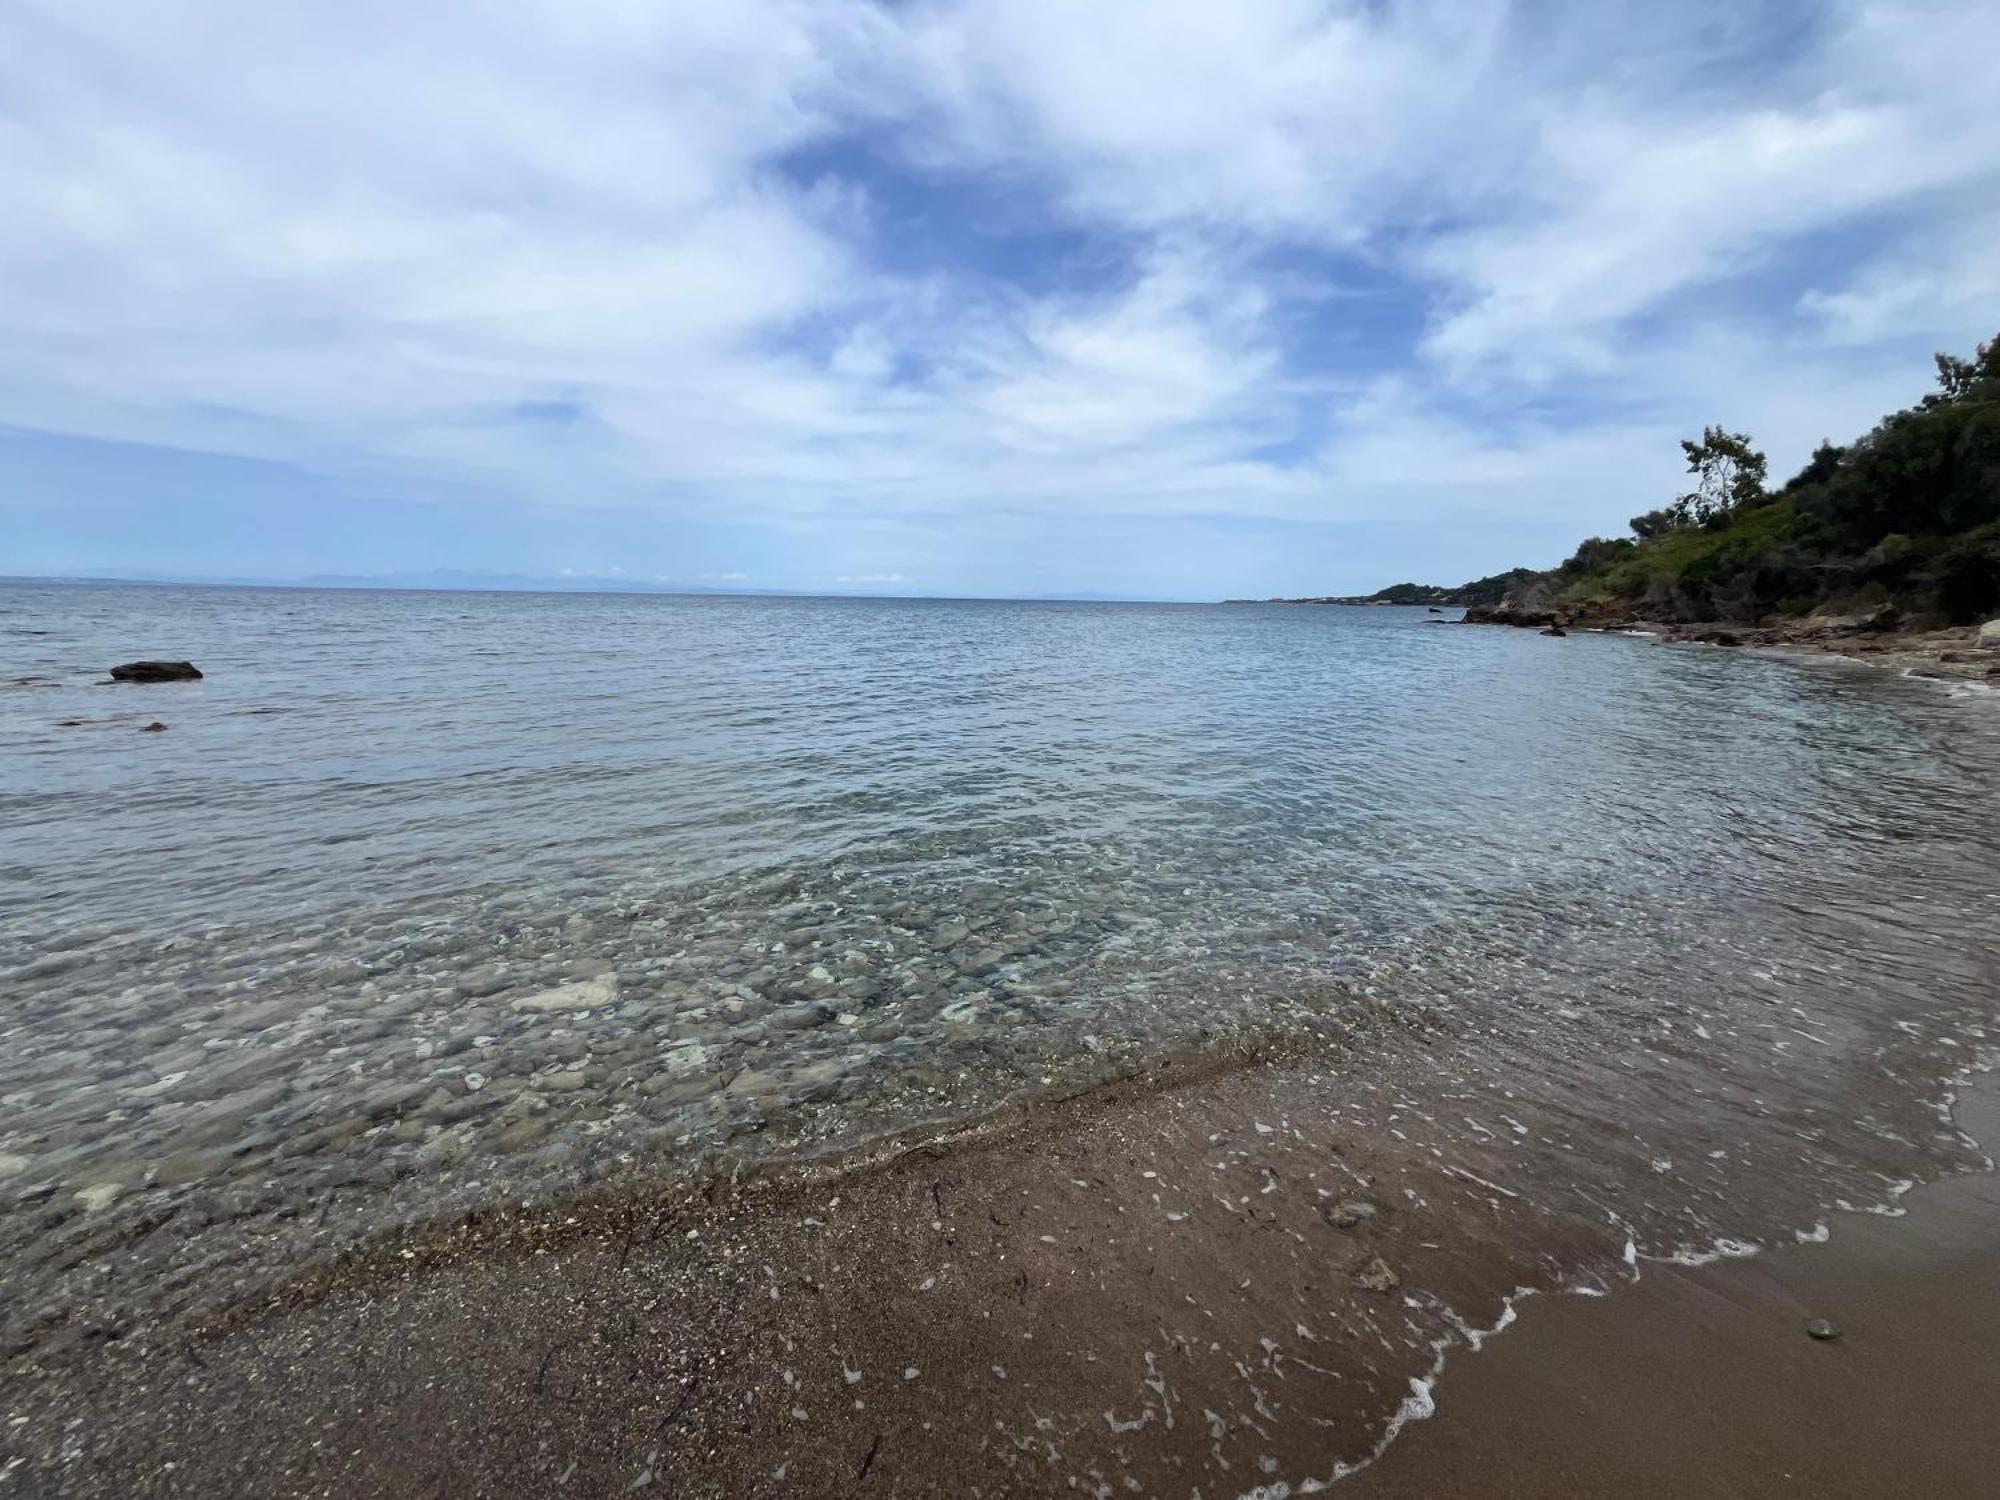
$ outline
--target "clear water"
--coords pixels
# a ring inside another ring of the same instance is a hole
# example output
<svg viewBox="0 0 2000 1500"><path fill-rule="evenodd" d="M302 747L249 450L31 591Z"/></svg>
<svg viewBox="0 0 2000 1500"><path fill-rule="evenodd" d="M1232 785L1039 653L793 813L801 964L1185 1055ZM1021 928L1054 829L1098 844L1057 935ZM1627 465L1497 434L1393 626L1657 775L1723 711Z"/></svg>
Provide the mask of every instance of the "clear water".
<svg viewBox="0 0 2000 1500"><path fill-rule="evenodd" d="M1421 610L0 586L0 1238L12 1328L54 1326L123 1262L122 1296L171 1296L250 1247L274 1265L381 1224L592 1179L842 1143L1135 1069L1184 1050L1316 1028L1365 1049L1370 1028L1414 1023L1491 1037L1527 1102L1614 1127L1630 1107L1636 1069L1656 1069L1644 1164L1738 1110L1735 1161L1758 1160L1747 1126L1813 1149L1766 1152L1765 1179L1703 1177L1703 1203L1750 1202L1788 1171L1823 1198L1942 1161L1951 1147L1924 1114L1939 1079L1976 1059L2000 1010L2000 702L1874 672L1612 637L1437 627ZM99 685L115 661L191 657L208 675L197 684ZM1675 1214L1695 1199L1649 1179L1644 1198ZM1836 1141L1818 1129L1828 1111L1863 1124ZM1590 1063L1644 1039L1646 1062Z"/></svg>

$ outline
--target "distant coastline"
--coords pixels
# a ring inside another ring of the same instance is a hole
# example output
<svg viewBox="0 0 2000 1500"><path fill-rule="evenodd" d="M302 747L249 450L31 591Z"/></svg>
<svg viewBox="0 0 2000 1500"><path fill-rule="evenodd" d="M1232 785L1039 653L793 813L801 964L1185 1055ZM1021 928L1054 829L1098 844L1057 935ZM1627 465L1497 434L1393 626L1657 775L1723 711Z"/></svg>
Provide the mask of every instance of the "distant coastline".
<svg viewBox="0 0 2000 1500"><path fill-rule="evenodd" d="M1224 599L1226 605L1266 604L1460 608L1498 604L1518 586L1535 576L1529 569L1516 569L1507 573L1453 587L1404 582L1392 585L1367 595L1280 597L1257 599Z"/></svg>

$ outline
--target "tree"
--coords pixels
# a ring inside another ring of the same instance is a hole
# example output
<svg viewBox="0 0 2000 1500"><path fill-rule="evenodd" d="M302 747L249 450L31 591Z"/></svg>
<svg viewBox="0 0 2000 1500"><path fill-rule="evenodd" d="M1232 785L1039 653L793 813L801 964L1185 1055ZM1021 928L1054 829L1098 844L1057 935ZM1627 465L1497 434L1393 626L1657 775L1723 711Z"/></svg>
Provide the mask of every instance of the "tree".
<svg viewBox="0 0 2000 1500"><path fill-rule="evenodd" d="M1766 456L1752 447L1748 434L1730 433L1717 426L1707 426L1700 442L1681 440L1690 473L1698 476L1695 489L1677 498L1673 508L1689 523L1717 526L1733 511L1757 504L1765 499Z"/></svg>
<svg viewBox="0 0 2000 1500"><path fill-rule="evenodd" d="M1943 400L1954 401L1962 399L1970 394L1979 377L1979 367L1972 361L1940 351L1934 357L1938 380Z"/></svg>
<svg viewBox="0 0 2000 1500"><path fill-rule="evenodd" d="M1991 399L1993 392L1981 390L1982 382L2000 380L2000 337L1977 346L1974 357L1970 360L1944 352L1937 353L1934 357L1940 391L1925 398L1925 406L1982 398Z"/></svg>
<svg viewBox="0 0 2000 1500"><path fill-rule="evenodd" d="M1784 485L1781 493L1790 493L1806 487L1822 485L1836 474L1848 450L1823 439L1804 468Z"/></svg>
<svg viewBox="0 0 2000 1500"><path fill-rule="evenodd" d="M1581 543L1574 554L1555 569L1559 579L1567 580L1599 573L1603 571L1633 549L1636 543L1626 538L1610 539L1592 537Z"/></svg>
<svg viewBox="0 0 2000 1500"><path fill-rule="evenodd" d="M1683 523L1683 517L1671 506L1657 509L1631 518L1628 524L1635 535L1641 539L1649 539L1678 529Z"/></svg>

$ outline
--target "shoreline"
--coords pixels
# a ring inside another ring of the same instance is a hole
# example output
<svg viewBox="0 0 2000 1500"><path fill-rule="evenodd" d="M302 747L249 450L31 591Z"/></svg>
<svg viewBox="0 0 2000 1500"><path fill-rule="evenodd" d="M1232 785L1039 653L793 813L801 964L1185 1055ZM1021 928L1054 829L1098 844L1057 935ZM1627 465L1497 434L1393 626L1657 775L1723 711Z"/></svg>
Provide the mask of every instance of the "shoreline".
<svg viewBox="0 0 2000 1500"><path fill-rule="evenodd" d="M1920 631L1891 630L1854 632L1821 626L1801 625L1742 629L1703 626L1658 627L1662 641L1670 644L1690 642L1752 649L1808 658L1834 656L1914 677L2000 689L2000 646L1980 646L1976 626Z"/></svg>
<svg viewBox="0 0 2000 1500"><path fill-rule="evenodd" d="M1409 1433L1339 1491L1360 1500L1498 1499L1529 1495L1612 1494L1635 1497L1796 1495L1971 1497L1990 1493L2000 1466L2000 1431L1991 1422L1991 1398L2000 1376L2000 1184L1990 1157L1986 1168L1921 1184L1891 1214L1839 1213L1826 1237L1702 1266L1649 1265L1636 1284L1600 1302L1549 1298L1524 1316L1510 1338L1469 1351L1451 1370L1437 1417ZM1990 1065L1958 1097L1954 1124L1989 1151L2000 1143L2000 1076ZM1822 1341L1806 1334L1809 1319L1830 1319L1838 1336Z"/></svg>
<svg viewBox="0 0 2000 1500"><path fill-rule="evenodd" d="M693 1199L647 1195L539 1206L517 1230L385 1245L340 1276L297 1284L193 1336L122 1340L10 1389L0 1468L22 1494L484 1494L543 1488L566 1494L819 1494L1048 1493L1076 1482L1206 1494L1311 1493L1308 1481L1344 1471L1360 1478L1428 1406L1440 1370L1448 1421L1462 1355L1500 1329L1542 1322L1548 1305L1619 1303L1633 1257L1688 1258L1687 1242L1563 1212L1502 1161L1436 1153L1396 1127L1467 1097L1452 1039L1414 1033L1357 1061L1301 1055L1109 1083L1004 1122L915 1138L837 1174L734 1188L719 1178ZM1327 1101L1365 1093L1376 1108L1327 1110Z"/></svg>
<svg viewBox="0 0 2000 1500"><path fill-rule="evenodd" d="M1904 629L1863 618L1809 618L1772 625L1663 621L1623 617L1580 618L1558 610L1511 611L1503 608L1471 611L1454 623L1494 625L1553 633L1569 631L1650 636L1664 644L1697 644L1757 650L1802 657L1835 656L1931 680L2000 688L2000 643L1982 644L1978 624L1923 630Z"/></svg>

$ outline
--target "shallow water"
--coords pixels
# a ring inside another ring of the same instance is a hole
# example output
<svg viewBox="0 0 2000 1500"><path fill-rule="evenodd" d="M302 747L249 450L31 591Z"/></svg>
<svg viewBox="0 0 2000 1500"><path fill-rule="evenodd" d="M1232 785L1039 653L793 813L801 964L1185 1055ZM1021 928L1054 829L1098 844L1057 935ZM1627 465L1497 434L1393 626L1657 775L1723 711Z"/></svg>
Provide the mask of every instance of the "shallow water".
<svg viewBox="0 0 2000 1500"><path fill-rule="evenodd" d="M1379 1027L1445 1028L1517 1083L1523 1118L1561 1118L1606 1177L1608 1209L1698 1245L1762 1201L1831 1203L1959 1160L1928 1102L1993 1036L2000 904L2000 704L1868 670L1597 636L1433 627L1421 610L12 586L0 600L0 1238L11 1330L56 1327L115 1279L125 1307L173 1298L249 1245L271 1268L383 1224L603 1177L829 1146L1134 1069L1184 1049L1306 1028L1364 1050ZM97 686L114 661L189 656L209 675L195 684ZM1513 1128L1473 1118L1456 1136L1472 1161Z"/></svg>

